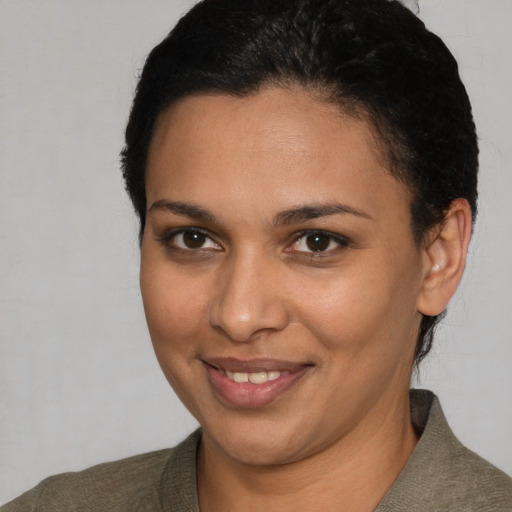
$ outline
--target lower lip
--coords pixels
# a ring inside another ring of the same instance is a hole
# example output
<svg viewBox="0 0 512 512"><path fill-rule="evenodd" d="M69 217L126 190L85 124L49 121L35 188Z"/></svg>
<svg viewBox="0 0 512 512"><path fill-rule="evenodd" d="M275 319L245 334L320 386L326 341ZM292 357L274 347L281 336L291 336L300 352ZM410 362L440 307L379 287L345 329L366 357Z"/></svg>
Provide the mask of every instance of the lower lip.
<svg viewBox="0 0 512 512"><path fill-rule="evenodd" d="M224 373L205 363L204 364L209 381L217 395L225 402L231 405L241 408L258 408L263 407L271 403L288 391L298 380L302 378L307 371L309 367L283 375L276 379L261 384L243 383L238 383L228 378Z"/></svg>

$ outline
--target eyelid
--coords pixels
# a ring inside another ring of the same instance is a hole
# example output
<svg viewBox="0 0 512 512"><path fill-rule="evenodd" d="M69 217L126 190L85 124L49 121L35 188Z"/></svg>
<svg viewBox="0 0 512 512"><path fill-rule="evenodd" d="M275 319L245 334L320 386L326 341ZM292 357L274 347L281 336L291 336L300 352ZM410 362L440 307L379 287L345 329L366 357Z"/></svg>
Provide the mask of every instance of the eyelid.
<svg viewBox="0 0 512 512"><path fill-rule="evenodd" d="M303 253L305 254L319 256L331 254L338 250L349 246L350 240L345 236L320 229L307 229L295 234L293 241L288 247L292 247L298 243L302 239L311 235L319 235L327 237L336 243L338 247L322 251L300 251L291 249L286 251L289 252Z"/></svg>
<svg viewBox="0 0 512 512"><path fill-rule="evenodd" d="M195 252L203 250L221 250L222 248L218 241L212 235L209 231L199 227L193 226L182 227L184 226L165 230L161 235L157 236L157 241L164 244L169 250L188 252ZM210 247L188 248L179 247L171 244L171 240L178 235L183 234L188 232L191 233L199 233L203 235L213 242L220 249L214 249Z"/></svg>
<svg viewBox="0 0 512 512"><path fill-rule="evenodd" d="M318 257L330 255L334 252L349 246L350 240L345 236L333 232L320 229L306 229L295 233L294 232L292 240L285 249L285 252L290 253L306 254ZM222 250L223 248L216 238L210 231L200 227L194 226L182 226L174 228L168 229L156 237L157 241L165 245L168 250L188 252L211 251ZM203 235L217 246L217 248L208 247L188 248L180 247L171 243L171 240L178 235L183 234L188 232L199 233ZM306 250L296 250L294 247L300 240L311 235L318 235L327 237L336 244L336 247L322 251Z"/></svg>

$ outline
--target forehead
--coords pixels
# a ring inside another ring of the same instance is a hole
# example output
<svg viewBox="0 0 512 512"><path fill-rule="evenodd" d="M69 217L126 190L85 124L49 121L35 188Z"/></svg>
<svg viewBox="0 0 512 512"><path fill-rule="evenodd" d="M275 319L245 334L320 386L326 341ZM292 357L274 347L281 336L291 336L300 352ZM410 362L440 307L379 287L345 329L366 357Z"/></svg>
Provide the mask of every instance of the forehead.
<svg viewBox="0 0 512 512"><path fill-rule="evenodd" d="M293 202L326 202L345 200L365 203L367 207L375 207L382 202L382 191L386 190L409 206L409 194L407 188L390 175L370 124L363 119L347 116L336 106L323 101L306 91L293 91L278 88L263 90L253 95L242 98L219 94L201 95L185 98L162 113L158 120L150 148L146 179L148 203L162 195L182 200L178 195L195 196L184 198L210 202L216 196L261 208L262 204Z"/></svg>
<svg viewBox="0 0 512 512"><path fill-rule="evenodd" d="M349 125L356 138L363 139L376 158L381 156L380 146L370 123L361 116L349 115L341 107L323 99L321 92L267 87L256 93L241 97L218 93L201 94L190 96L180 100L161 113L157 120L149 151L158 146L167 144L171 135L178 144L192 135L203 140L216 138L221 139L223 144L237 144L241 149L258 151L264 148L255 144L267 142L276 149L280 143L282 151L289 145L295 150L319 150L324 145L326 133L343 125ZM258 136L249 139L245 136L250 132ZM344 145L344 140L338 138L338 144Z"/></svg>

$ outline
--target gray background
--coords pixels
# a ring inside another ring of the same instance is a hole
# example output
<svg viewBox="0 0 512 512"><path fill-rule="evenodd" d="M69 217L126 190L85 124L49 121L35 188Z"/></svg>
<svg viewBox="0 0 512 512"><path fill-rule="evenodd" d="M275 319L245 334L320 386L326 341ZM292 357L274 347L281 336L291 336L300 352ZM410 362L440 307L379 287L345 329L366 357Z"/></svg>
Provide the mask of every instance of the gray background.
<svg viewBox="0 0 512 512"><path fill-rule="evenodd" d="M169 388L153 356L144 321L138 285L137 227L118 172L118 154L136 77L150 48L164 36L177 18L193 2L182 0L0 0L0 504L49 475L177 443L195 424ZM419 0L420 16L444 39L458 59L472 101L481 142L481 189L480 212L466 275L438 337L436 348L415 378L414 385L431 388L439 394L452 427L467 445L512 474L512 194L512 60L512 0Z"/></svg>

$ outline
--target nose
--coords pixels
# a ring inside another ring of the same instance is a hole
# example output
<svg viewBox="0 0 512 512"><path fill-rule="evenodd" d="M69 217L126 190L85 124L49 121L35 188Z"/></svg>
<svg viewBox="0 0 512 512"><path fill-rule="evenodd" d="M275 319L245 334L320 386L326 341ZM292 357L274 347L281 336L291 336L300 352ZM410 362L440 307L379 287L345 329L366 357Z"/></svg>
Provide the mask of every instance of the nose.
<svg viewBox="0 0 512 512"><path fill-rule="evenodd" d="M219 279L218 289L209 311L209 321L211 326L222 331L235 342L247 342L264 334L284 329L289 322L289 314L280 280L284 277L277 267L277 263L265 262L264 258L254 255L237 258L224 268Z"/></svg>

